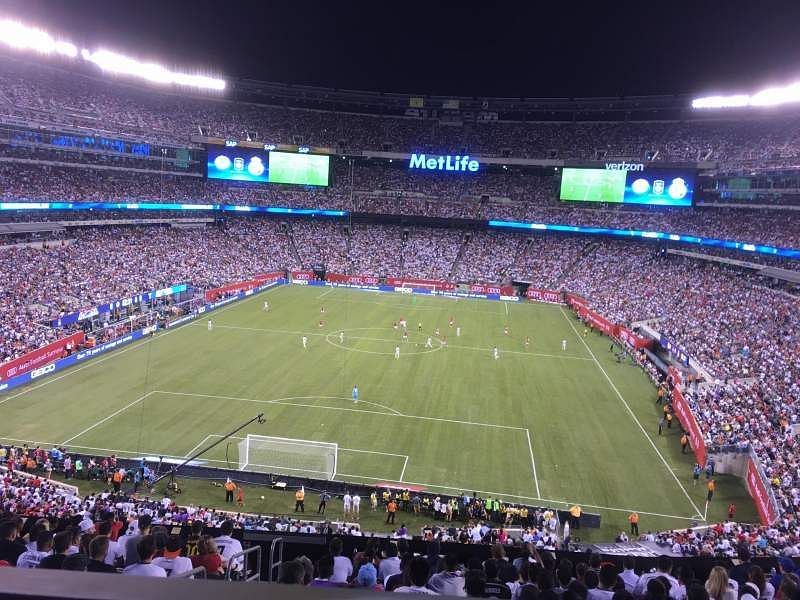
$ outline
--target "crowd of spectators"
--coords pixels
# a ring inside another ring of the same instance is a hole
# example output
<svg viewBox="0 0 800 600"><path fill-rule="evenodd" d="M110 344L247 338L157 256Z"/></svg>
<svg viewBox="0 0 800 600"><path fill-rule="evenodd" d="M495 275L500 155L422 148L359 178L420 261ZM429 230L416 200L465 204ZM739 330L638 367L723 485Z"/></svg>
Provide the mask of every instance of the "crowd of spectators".
<svg viewBox="0 0 800 600"><path fill-rule="evenodd" d="M800 218L792 211L766 211L757 209L700 207L675 209L631 207L587 207L556 201L555 179L549 175L532 175L517 171L483 175L474 179L437 178L429 173L409 175L408 171L356 163L353 174L366 173L351 184L348 176L337 176L339 160L335 159L330 187L252 184L204 179L201 175L178 175L153 171L144 172L39 164L0 163L0 201L153 202L279 206L294 208L334 209L368 213L449 218L514 220L539 223L659 231L796 248L800 247ZM29 215L11 213L3 219L31 219ZM54 217L35 215L41 219Z"/></svg>
<svg viewBox="0 0 800 600"><path fill-rule="evenodd" d="M797 164L800 123L794 115L731 121L695 120L676 122L473 122L465 121L457 126L443 124L437 119L365 115L306 110L231 101L225 98L163 92L121 85L107 78L93 78L33 62L5 59L0 72L0 114L19 119L26 118L44 124L89 128L136 135L158 140L186 140L199 133L229 139L250 139L267 143L303 144L339 149L408 151L482 155L567 159L628 158L673 161L720 160L734 165L767 162L774 164Z"/></svg>

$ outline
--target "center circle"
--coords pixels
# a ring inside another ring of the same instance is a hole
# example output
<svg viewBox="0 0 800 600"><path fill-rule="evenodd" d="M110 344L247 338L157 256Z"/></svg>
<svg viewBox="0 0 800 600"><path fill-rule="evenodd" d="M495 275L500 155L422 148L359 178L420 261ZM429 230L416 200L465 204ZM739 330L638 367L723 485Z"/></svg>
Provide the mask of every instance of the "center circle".
<svg viewBox="0 0 800 600"><path fill-rule="evenodd" d="M443 346L442 340L435 336L409 331L409 341L403 342L400 330L374 327L363 327L359 328L340 329L326 335L325 340L333 346L349 351L378 355L394 357L394 346L400 346L400 357L412 355L428 354L441 350ZM379 342L394 345L390 351L384 352L353 347L346 345L348 340ZM349 335L348 332L368 332L375 331L383 333L389 332L398 337L394 340L388 336L384 337L375 337L367 335ZM433 348L417 349L423 346L429 336L434 344ZM340 333L344 333L344 345L340 341ZM416 341L420 338L424 339L422 342Z"/></svg>

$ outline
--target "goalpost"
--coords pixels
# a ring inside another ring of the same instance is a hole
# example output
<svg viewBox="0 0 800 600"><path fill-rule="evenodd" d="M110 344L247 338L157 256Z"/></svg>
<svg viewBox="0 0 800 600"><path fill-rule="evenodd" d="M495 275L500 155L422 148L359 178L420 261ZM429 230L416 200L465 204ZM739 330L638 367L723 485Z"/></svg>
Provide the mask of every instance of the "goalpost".
<svg viewBox="0 0 800 600"><path fill-rule="evenodd" d="M238 445L239 457L239 470L243 470L318 478L330 480L336 476L338 453L338 444L308 440L248 434Z"/></svg>

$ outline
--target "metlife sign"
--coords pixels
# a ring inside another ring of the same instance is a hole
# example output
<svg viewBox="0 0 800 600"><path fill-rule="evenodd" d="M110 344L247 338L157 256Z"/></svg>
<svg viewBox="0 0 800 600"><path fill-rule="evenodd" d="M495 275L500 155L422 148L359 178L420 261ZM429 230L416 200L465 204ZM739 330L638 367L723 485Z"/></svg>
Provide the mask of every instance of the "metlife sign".
<svg viewBox="0 0 800 600"><path fill-rule="evenodd" d="M462 156L458 155L453 156L449 155L435 155L419 154L413 153L409 163L409 170L424 170L454 172L477 172L479 169L479 162L466 155Z"/></svg>

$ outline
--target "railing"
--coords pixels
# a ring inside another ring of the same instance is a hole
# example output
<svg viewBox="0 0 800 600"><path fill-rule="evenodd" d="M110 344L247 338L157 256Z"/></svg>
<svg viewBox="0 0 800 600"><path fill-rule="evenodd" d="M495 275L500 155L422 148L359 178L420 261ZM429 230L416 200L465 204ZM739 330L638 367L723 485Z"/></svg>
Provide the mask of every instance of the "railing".
<svg viewBox="0 0 800 600"><path fill-rule="evenodd" d="M268 582L272 582L274 572L283 561L284 540L283 537L278 537L273 539L270 547L267 580ZM277 553L277 560L275 560L275 556Z"/></svg>
<svg viewBox="0 0 800 600"><path fill-rule="evenodd" d="M245 550L230 557L224 579L227 581L231 581L234 572L238 571L237 566L237 562L242 558L242 566L243 580L248 582L255 581L260 581L261 577L262 555L262 549L260 545L256 545ZM248 556L255 553L256 557L256 567L253 571L248 568ZM282 542L280 557L282 562Z"/></svg>
<svg viewBox="0 0 800 600"><path fill-rule="evenodd" d="M205 566L200 566L188 571L172 575L172 578L202 579L207 579L207 572Z"/></svg>

